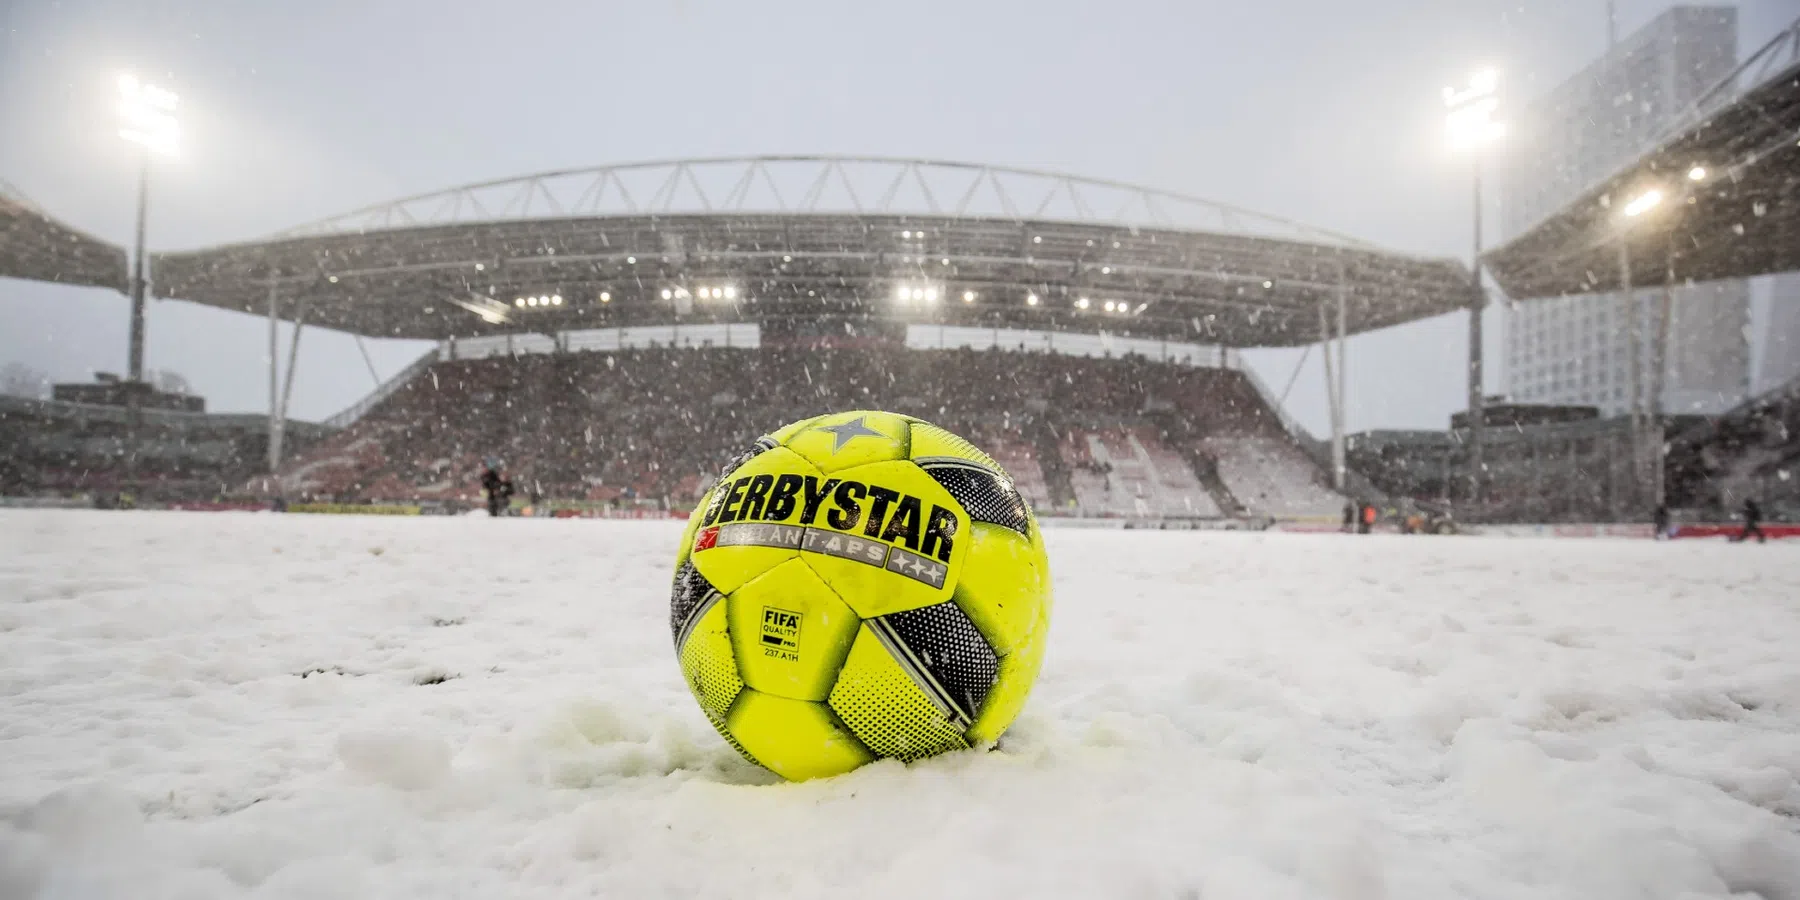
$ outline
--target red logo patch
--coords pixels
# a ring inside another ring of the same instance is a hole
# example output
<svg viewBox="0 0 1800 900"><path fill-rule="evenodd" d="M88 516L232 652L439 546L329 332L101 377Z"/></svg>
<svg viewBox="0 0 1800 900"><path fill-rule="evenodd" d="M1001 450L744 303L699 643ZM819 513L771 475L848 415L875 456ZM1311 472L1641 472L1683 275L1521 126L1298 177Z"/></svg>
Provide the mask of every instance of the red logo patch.
<svg viewBox="0 0 1800 900"><path fill-rule="evenodd" d="M716 547L720 527L714 526L704 529L697 537L693 548L695 552Z"/></svg>

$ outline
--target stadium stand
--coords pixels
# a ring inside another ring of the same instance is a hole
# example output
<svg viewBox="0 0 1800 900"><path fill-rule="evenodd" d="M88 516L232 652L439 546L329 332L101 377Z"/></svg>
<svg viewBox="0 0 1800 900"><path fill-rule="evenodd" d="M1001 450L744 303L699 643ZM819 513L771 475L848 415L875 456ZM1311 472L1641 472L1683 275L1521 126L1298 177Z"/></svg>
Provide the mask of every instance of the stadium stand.
<svg viewBox="0 0 1800 900"><path fill-rule="evenodd" d="M1216 518L1229 512L1273 516L1333 515L1344 500L1323 487L1324 475L1283 429L1244 373L1225 368L1201 368L1131 357L1107 359L992 350L915 350L878 344L852 347L651 347L441 360L422 370L346 428L290 460L278 486L290 499L375 500L475 500L474 476L485 457L499 457L527 498L624 506L686 507L702 494L721 464L775 424L845 408L887 408L940 423L990 450L1040 510L1079 516ZM1191 461L1216 457L1230 495L1218 496Z"/></svg>
<svg viewBox="0 0 1800 900"><path fill-rule="evenodd" d="M1746 499L1756 499L1771 521L1800 521L1800 379L1794 379L1720 416L1702 421L1676 434L1669 442L1668 474L1670 499L1675 505L1703 510L1715 518L1725 518L1736 512Z"/></svg>
<svg viewBox="0 0 1800 900"><path fill-rule="evenodd" d="M130 460L128 412L121 406L0 396L0 496L69 497L128 494L168 501L211 500L241 492L244 482L263 467L267 449L267 417L252 415L211 414L154 408L144 409L136 460ZM291 439L304 448L326 430L317 425L295 422L289 424Z"/></svg>

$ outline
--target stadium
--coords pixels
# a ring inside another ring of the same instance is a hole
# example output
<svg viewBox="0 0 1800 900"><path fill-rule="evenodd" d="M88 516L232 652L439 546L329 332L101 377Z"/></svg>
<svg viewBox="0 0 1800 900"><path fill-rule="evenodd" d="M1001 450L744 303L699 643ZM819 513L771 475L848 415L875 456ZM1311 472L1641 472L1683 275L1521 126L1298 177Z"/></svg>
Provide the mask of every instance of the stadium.
<svg viewBox="0 0 1800 900"><path fill-rule="evenodd" d="M56 385L7 372L0 406L0 898L1031 897L1245 898L1800 897L1800 565L1800 355L1751 354L1749 298L1716 287L1800 270L1800 20L1753 53L1689 66L1730 24L1719 8L1675 7L1610 50L1539 107L1566 116L1585 169L1483 248L1478 176L1474 257L1431 257L1180 192L1039 168L881 155L714 155L563 169L433 190L251 238L155 251L127 251L0 184L0 279L119 293L133 303L125 371ZM1470 392L1441 428L1351 430L1347 359L1401 329L1468 317L1468 360L1406 373ZM268 405L230 413L144 365L146 300L249 325L268 367L233 369ZM291 415L304 343L322 331L343 347L361 396L320 422ZM1482 314L1534 320L1574 326L1539 346L1523 326L1508 335L1508 387L1487 389ZM1591 123L1655 108L1647 133L1593 153ZM1293 392L1318 357L1329 427L1303 428ZM1453 124L1497 84L1481 72L1444 96ZM1724 387L1682 393L1722 345ZM371 344L401 339L419 355L378 368ZM1546 129L1534 135L1555 179L1573 171ZM1254 364L1267 348L1292 349L1280 378ZM1705 81L1662 109L1674 71ZM358 37L332 22L347 67Z"/></svg>
<svg viewBox="0 0 1800 900"><path fill-rule="evenodd" d="M365 336L433 339L439 346L354 407L290 445L276 416L261 443L275 474L256 478L261 458L241 455L175 501L259 498L293 503L449 505L474 500L471 474L487 457L503 458L535 511L688 510L720 464L772 423L853 406L888 408L938 421L991 445L1039 508L1070 516L1186 520L1334 519L1346 504L1345 473L1331 452L1288 420L1268 386L1236 361L1237 348L1323 343L1469 306L1468 269L1452 261L1412 258L1294 223L1150 189L1041 172L907 159L766 157L611 166L461 187L354 212L262 241L150 258L159 295ZM169 454L149 447L141 473L183 483L149 461ZM285 405L271 378L271 409Z"/></svg>

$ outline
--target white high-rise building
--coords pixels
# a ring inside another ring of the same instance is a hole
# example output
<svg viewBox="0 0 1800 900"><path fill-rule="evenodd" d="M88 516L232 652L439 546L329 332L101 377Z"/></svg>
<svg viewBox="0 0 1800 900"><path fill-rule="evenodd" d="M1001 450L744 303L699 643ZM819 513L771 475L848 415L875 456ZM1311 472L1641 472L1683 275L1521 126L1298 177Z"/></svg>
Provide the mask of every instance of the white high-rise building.
<svg viewBox="0 0 1800 900"><path fill-rule="evenodd" d="M1669 9L1547 95L1516 109L1511 151L1499 154L1503 193L1502 226L1509 238L1559 211L1648 150L1682 112L1737 64L1737 15L1732 7L1679 6ZM1610 415L1630 410L1633 357L1643 372L1644 404L1652 405L1653 350L1661 288L1627 298L1620 293L1531 300L1514 305L1508 317L1506 378L1511 399L1522 402L1593 405ZM1735 280L1676 287L1673 291L1662 404L1669 413L1717 413L1742 401L1752 390L1753 335L1750 282ZM1633 260L1639 272L1657 264L1655 259ZM1764 316L1766 326L1778 326L1778 316Z"/></svg>

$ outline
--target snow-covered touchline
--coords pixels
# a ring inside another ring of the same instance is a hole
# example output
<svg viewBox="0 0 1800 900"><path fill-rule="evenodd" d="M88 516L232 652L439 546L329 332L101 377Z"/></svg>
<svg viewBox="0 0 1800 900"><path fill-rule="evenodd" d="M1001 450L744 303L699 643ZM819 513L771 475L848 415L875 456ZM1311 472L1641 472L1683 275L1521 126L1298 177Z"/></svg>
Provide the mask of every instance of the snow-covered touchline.
<svg viewBox="0 0 1800 900"><path fill-rule="evenodd" d="M679 523L0 510L0 897L1103 897L1800 897L1800 546L1048 529L1057 596L1048 658L1030 704L998 750L870 766L838 779L787 785L743 762L709 727L679 678L667 631L668 579Z"/></svg>

